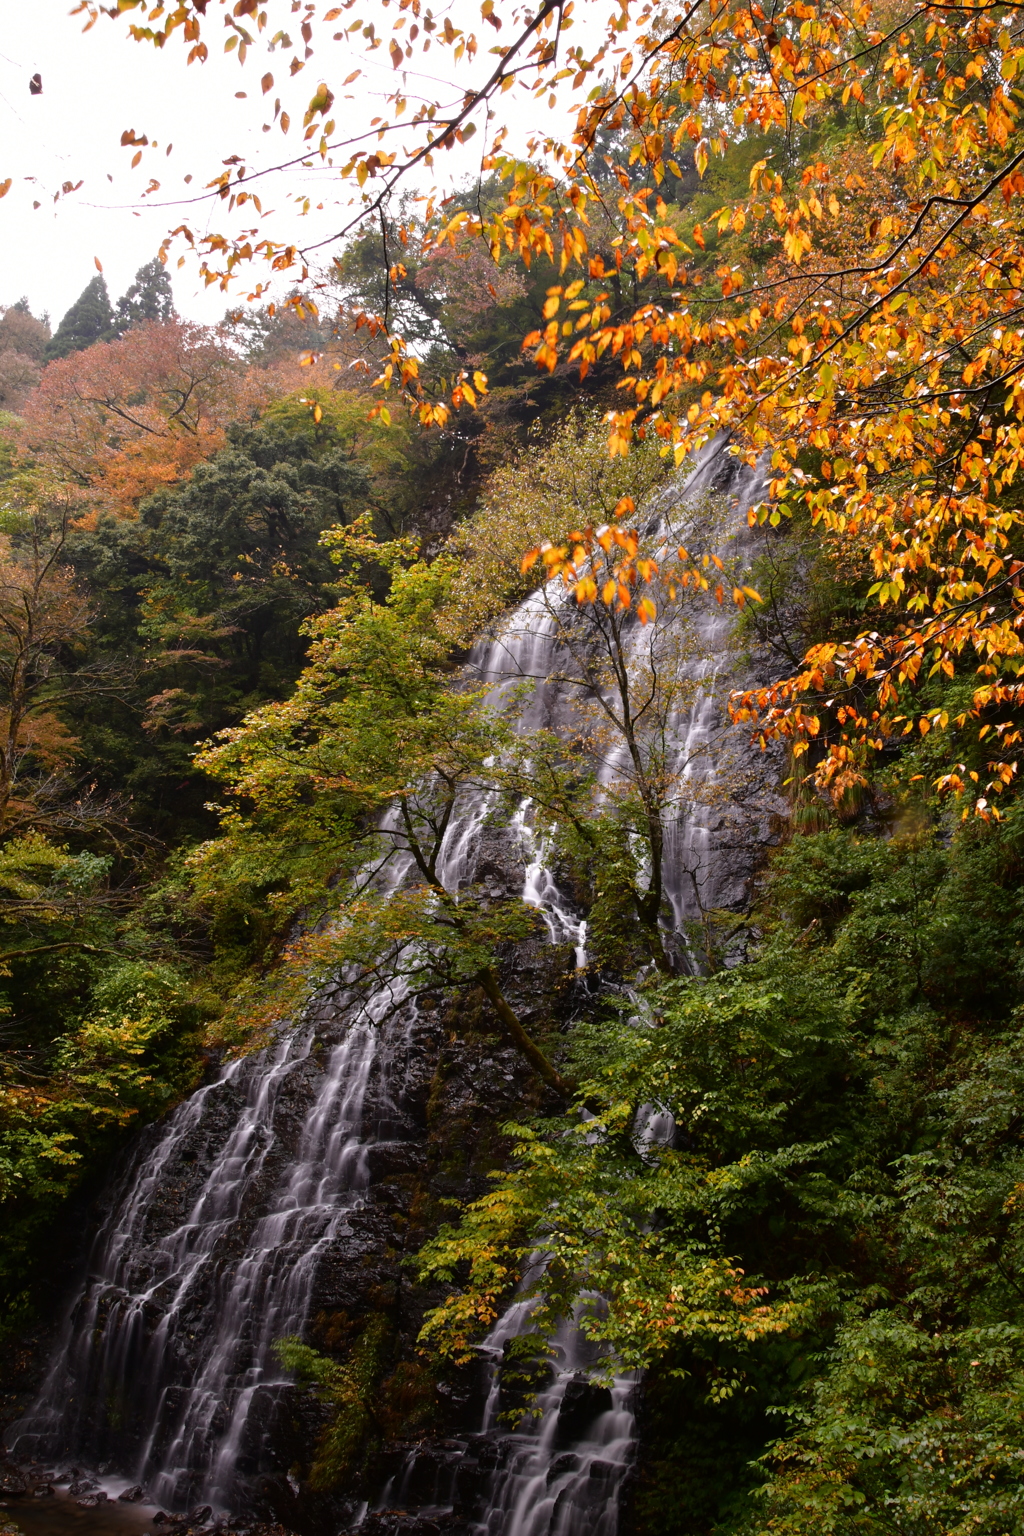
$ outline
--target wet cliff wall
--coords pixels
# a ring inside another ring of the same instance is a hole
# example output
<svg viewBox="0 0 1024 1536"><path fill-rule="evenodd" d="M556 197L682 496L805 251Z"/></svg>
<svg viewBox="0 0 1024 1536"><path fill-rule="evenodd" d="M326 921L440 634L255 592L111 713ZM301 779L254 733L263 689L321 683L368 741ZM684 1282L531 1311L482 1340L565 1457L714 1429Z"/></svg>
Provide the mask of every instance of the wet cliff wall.
<svg viewBox="0 0 1024 1536"><path fill-rule="evenodd" d="M506 1155L500 1128L506 1120L550 1107L516 1054L502 1044L480 995L380 995L365 1018L340 984L326 989L275 1046L222 1068L167 1120L145 1132L104 1195L82 1278L36 1400L8 1435L14 1455L113 1469L186 1524L217 1515L278 1522L313 1536L362 1523L367 1531L472 1529L493 1536L615 1534L621 1502L643 1523L654 1505L628 1467L637 1383L622 1382L613 1401L588 1395L584 1362L572 1338L563 1340L560 1371L531 1383L504 1366L504 1348L515 1336L514 1301L486 1361L461 1370L443 1369L420 1356L415 1343L424 1311L440 1297L414 1285L408 1261L456 1203L478 1196ZM564 870L537 872L536 850L479 802L465 807L450 850L450 879L478 886L496 901L529 895L538 909L535 937L504 952L501 982L531 1033L554 1044L610 980L579 968L569 933L584 915ZM712 898L725 907L744 903L756 839L735 844L712 796L707 811L678 830L669 895L678 918L690 909L683 864L695 853L711 864ZM501 688L551 668L552 630L531 599L478 665ZM342 1372L312 1391L298 1385L274 1352L277 1340L296 1334ZM680 753L704 747L721 731L720 702L707 690L676 724ZM710 465L699 488L724 495L742 519L758 482L728 463ZM732 664L730 616L711 604L700 617L705 654L722 673ZM549 1392L542 1422L528 1441L505 1432L501 1416L532 1388ZM557 687L534 690L523 717L558 729L563 705ZM773 770L744 758L743 773L756 792ZM724 759L706 751L699 771L712 777ZM746 751L734 734L724 746L734 762ZM764 797L751 813L765 827Z"/></svg>

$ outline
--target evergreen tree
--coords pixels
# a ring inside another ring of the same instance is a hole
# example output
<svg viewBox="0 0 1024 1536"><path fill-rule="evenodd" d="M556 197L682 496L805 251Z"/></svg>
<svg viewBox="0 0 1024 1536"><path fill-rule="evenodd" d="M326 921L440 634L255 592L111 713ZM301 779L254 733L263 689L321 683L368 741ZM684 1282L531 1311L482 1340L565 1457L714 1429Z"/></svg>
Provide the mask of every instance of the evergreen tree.
<svg viewBox="0 0 1024 1536"><path fill-rule="evenodd" d="M97 342L111 339L114 335L114 316L103 274L97 274L87 285L79 297L64 316L46 349L46 362L67 356L74 351L83 350Z"/></svg>
<svg viewBox="0 0 1024 1536"><path fill-rule="evenodd" d="M173 297L169 278L163 265L158 258L154 258L137 271L134 281L118 302L114 326L115 333L120 336L132 326L151 320L161 321L169 319L174 313Z"/></svg>

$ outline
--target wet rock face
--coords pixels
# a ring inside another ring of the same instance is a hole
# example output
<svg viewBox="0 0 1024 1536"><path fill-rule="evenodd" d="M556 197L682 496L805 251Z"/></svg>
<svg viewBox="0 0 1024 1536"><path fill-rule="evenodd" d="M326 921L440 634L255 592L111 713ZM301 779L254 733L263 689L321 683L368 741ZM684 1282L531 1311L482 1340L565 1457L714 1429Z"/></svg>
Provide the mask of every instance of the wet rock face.
<svg viewBox="0 0 1024 1536"><path fill-rule="evenodd" d="M230 1435L232 1410L245 1394L244 1420L233 1444L230 1508L249 1521L277 1520L290 1529L335 1536L352 1504L380 1492L396 1437L433 1436L440 1450L424 1452L422 1503L436 1502L427 1489L431 1456L442 1468L456 1456L437 1439L478 1419L473 1373L441 1374L421 1361L415 1344L425 1311L441 1296L415 1287L405 1260L451 1211L444 1201L473 1199L487 1187L486 1172L505 1156L498 1127L527 1105L540 1107L544 1091L498 1034L483 997L436 994L380 1023L362 1088L352 1197L294 1244L286 1212L274 1228L284 1189L304 1157L314 1179L337 1155L324 1140L323 1163L309 1138L320 1107L328 1122L352 1084L351 1072L331 1087L332 1064L350 1039L354 1021L341 989L328 987L310 1011L305 1045L293 1047L268 1098L273 1053L247 1059L207 1085L163 1125L146 1130L109 1197L107 1220L89 1264L95 1279L76 1307L67 1345L49 1384L49 1407L30 1423L19 1453L76 1457L88 1468L104 1463L136 1481L126 1493L162 1504L177 1530L204 1493L215 1450ZM331 1414L325 1403L286 1380L258 1338L268 1310L312 1251L301 1315L282 1313L273 1338L298 1331L312 1346L343 1362L369 1328L384 1319L384 1343L375 1365L374 1414L362 1450L335 1489L310 1485L310 1469ZM511 955L505 985L534 1028L559 1029L573 1005L574 956L537 936ZM230 1288L266 1247L277 1257L237 1315L225 1391L201 1423L194 1389L223 1337ZM490 849L485 871L496 901L519 888L523 874L514 857ZM195 1470L169 1488L152 1475L161 1463ZM206 1441L175 1445L184 1422L199 1423ZM205 1249L184 1286L181 1266L197 1257L197 1229L203 1223ZM261 1379L248 1386L243 1372L263 1346ZM96 1482L88 1476L74 1490L81 1498L96 1494ZM232 1177L238 1181L237 1199L223 1194ZM314 1210L317 1191L302 1196Z"/></svg>
<svg viewBox="0 0 1024 1536"><path fill-rule="evenodd" d="M469 1530L468 1526L451 1514L427 1515L410 1513L403 1511L386 1511L367 1515L358 1529L370 1536L466 1536Z"/></svg>
<svg viewBox="0 0 1024 1536"><path fill-rule="evenodd" d="M415 1287L406 1261L458 1202L480 1195L506 1154L499 1127L519 1112L555 1108L513 1050L506 1046L481 995L434 995L355 1013L338 986L326 988L295 1031L266 1052L224 1069L137 1144L110 1193L107 1217L89 1259L89 1279L37 1407L20 1428L20 1454L76 1455L89 1467L108 1462L166 1508L165 1530L207 1532L205 1503L231 1511L234 1536L334 1536L360 1522L368 1536L459 1536L489 1508L497 1530L525 1485L546 1485L551 1498L531 1527L576 1536L612 1536L633 1421L618 1383L615 1398L574 1374L580 1356L565 1357L553 1387L547 1366L532 1378L502 1366L496 1379L501 1408L513 1411L546 1398L544 1455L536 1457L537 1435L467 1434L482 1423L479 1376L426 1366L415 1347L424 1312L443 1295ZM590 1000L575 972L572 923L540 898L540 854L527 870L524 828L492 826L479 802L462 819L445 882L495 903L521 895L539 907L535 936L506 949L500 969L509 1000L533 1036L557 1053L557 1031ZM765 818L763 768L737 747L734 786L751 785L752 801L732 820L714 792L675 830L665 847L679 913L737 905L745 894L752 842ZM553 638L528 601L477 668L490 681L550 675ZM358 1380L356 1409L341 1411L291 1381L275 1360L274 1342L297 1334ZM560 729L573 715L566 691L540 686L522 713L523 724ZM680 724L680 751L706 748L721 719L710 692ZM699 625L702 651L717 657L724 616L714 607ZM723 464L710 464L701 485L743 497Z"/></svg>
<svg viewBox="0 0 1024 1536"><path fill-rule="evenodd" d="M13 1467L0 1467L0 1495L11 1497L23 1496L29 1492L29 1483L20 1469Z"/></svg>
<svg viewBox="0 0 1024 1536"><path fill-rule="evenodd" d="M580 1374L568 1382L565 1388L557 1420L557 1443L564 1446L584 1438L589 1427L598 1416L612 1409L612 1395L609 1388L592 1382Z"/></svg>

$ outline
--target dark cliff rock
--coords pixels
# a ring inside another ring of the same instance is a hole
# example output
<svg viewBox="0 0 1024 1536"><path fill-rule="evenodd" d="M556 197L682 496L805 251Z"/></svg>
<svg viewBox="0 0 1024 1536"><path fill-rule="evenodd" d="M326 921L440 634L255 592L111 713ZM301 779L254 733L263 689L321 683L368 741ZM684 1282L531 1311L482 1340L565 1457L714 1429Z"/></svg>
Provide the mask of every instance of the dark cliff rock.
<svg viewBox="0 0 1024 1536"><path fill-rule="evenodd" d="M426 996L382 1029L382 1045L371 1066L363 1115L368 1187L318 1255L304 1337L314 1348L343 1365L373 1336L365 1414L343 1474L331 1485L322 1450L337 1413L321 1396L296 1384L264 1382L255 1388L236 1458L235 1514L245 1522L273 1522L310 1536L334 1536L379 1496L402 1467L413 1467L401 1496L405 1510L455 1500L459 1510L472 1505L481 1462L471 1455L461 1470L461 1489L451 1487L465 1448L451 1442L479 1424L481 1371L448 1369L421 1357L416 1342L425 1312L443 1298L443 1289L418 1287L408 1262L440 1222L453 1219L452 1201L465 1202L485 1192L488 1172L508 1157L500 1125L555 1103L502 1034L482 993ZM328 985L306 1013L314 1032L310 1049L282 1078L262 1134L267 1140L258 1172L184 1294L168 1299L166 1242L187 1225L245 1110L249 1080L244 1073L207 1081L201 1111L174 1141L135 1228L125 1276L132 1297L143 1297L141 1332L116 1384L117 1398L71 1373L66 1390L83 1402L75 1446L64 1447L88 1466L103 1462L130 1478L140 1464L146 1427L141 1405L161 1395L163 1423L170 1426L208 1352L225 1282L248 1251L298 1151L331 1054L352 1026L344 988ZM570 946L552 946L539 918L535 937L508 948L502 964L502 986L532 1032L556 1055L560 1034L587 1000ZM500 901L522 889L522 866L507 840L484 829L476 875L491 900ZM143 1130L106 1197L113 1211L145 1159L162 1147L163 1125ZM158 1335L170 1304L176 1309L173 1347L161 1382L144 1378L144 1342ZM370 1530L428 1532L438 1521L391 1510L368 1516ZM97 1335L113 1327L128 1292L106 1289L94 1317ZM241 1341L261 1322L255 1314L240 1319ZM210 1433L224 1433L224 1406L215 1409ZM171 1510L176 1531L188 1515ZM98 1413L86 1406L99 1389ZM454 1513L445 1529L462 1529Z"/></svg>

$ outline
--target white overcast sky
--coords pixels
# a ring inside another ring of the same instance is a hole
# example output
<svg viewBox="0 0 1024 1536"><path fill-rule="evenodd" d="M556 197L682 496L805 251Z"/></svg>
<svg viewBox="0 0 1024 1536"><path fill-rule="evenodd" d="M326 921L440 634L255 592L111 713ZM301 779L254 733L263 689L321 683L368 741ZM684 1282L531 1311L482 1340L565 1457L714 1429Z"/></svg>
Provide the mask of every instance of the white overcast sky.
<svg viewBox="0 0 1024 1536"><path fill-rule="evenodd" d="M27 295L35 313L47 310L54 325L101 265L113 300L126 289L138 267L155 255L163 235L187 216L204 221L204 210L140 205L139 198L152 175L161 179L160 200L189 195L220 169L221 157L238 152L253 166L298 152L301 141L294 127L288 137L260 131L269 115L260 95L259 76L271 67L278 82L268 100L280 93L298 120L321 78L335 89L338 130L364 131L396 79L383 49L371 58L367 75L343 92L340 83L356 61L343 44L330 44L330 28L318 28L316 54L285 91L289 54L270 58L253 49L244 68L213 46L207 64L188 67L180 44L161 52L127 38L125 21L101 21L83 36L81 19L69 16L72 0L0 0L0 180L13 176L12 190L0 203L0 305ZM350 216L344 208L330 207L330 173L297 170L263 202L283 212L267 229L306 244L311 235L328 235ZM219 320L230 302L217 288L203 290L194 260L179 270L169 267L179 312L202 321ZM518 89L502 97L501 108L513 125L513 144L521 149L531 128L568 125L561 106L549 113ZM147 150L137 171L129 170L133 150L120 147L121 132L130 128L160 143L158 152ZM284 194L308 187L327 209L302 221L288 207ZM478 165L482 133L446 161L451 171L465 177ZM410 68L408 90L450 100L451 90ZM81 190L54 203L53 195L62 183L84 180ZM42 77L43 95L31 96L28 81L37 71ZM430 55L409 62L423 70L433 61ZM190 189L182 180L189 171L195 177Z"/></svg>

